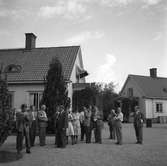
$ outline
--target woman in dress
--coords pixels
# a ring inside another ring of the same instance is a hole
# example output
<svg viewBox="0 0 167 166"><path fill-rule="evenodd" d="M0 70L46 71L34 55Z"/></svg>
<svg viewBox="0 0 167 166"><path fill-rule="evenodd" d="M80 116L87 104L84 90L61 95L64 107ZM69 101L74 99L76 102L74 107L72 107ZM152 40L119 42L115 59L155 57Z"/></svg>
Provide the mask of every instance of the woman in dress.
<svg viewBox="0 0 167 166"><path fill-rule="evenodd" d="M68 126L66 134L67 140L67 145L68 143L68 137L71 136L71 140L73 146L74 143L74 130L72 122L73 124L73 117L72 112L70 109L68 112Z"/></svg>
<svg viewBox="0 0 167 166"><path fill-rule="evenodd" d="M73 120L74 134L74 143L77 143L80 130L80 113L78 111L77 109L77 111L73 113Z"/></svg>

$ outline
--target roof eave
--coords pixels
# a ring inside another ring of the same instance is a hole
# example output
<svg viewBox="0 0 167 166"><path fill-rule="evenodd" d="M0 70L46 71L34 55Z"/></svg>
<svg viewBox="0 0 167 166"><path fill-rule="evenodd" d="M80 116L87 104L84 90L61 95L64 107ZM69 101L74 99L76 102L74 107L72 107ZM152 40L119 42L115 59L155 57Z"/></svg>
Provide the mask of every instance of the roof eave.
<svg viewBox="0 0 167 166"><path fill-rule="evenodd" d="M155 97L143 96L143 98L148 99L154 99L167 100L167 97Z"/></svg>

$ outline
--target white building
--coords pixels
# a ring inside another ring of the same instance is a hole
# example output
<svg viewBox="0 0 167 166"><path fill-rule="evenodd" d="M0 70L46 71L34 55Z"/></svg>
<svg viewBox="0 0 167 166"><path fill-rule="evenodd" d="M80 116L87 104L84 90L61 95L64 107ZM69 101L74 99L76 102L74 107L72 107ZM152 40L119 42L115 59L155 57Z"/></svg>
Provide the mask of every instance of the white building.
<svg viewBox="0 0 167 166"><path fill-rule="evenodd" d="M153 121L159 121L163 123L166 123L167 121L167 78L157 77L157 70L156 68L152 68L151 70L150 68L150 76L130 75L128 75L128 77L120 93L121 96L124 97L137 97L138 99L139 105L141 109L145 115L146 119L153 119Z"/></svg>
<svg viewBox="0 0 167 166"><path fill-rule="evenodd" d="M4 71L7 73L8 84L8 88L10 92L11 106L15 108L20 108L21 104L25 103L29 105L34 105L39 109L39 103L41 99L44 88L44 79L46 75L49 68L49 65L53 58L55 57L59 60L62 65L65 79L68 85L68 96L72 99L73 88L72 83L85 83L85 77L87 73L83 68L82 54L80 46L53 47L37 48L35 47L36 43L36 36L32 33L26 33L25 48L15 49L0 49L0 63L3 64Z"/></svg>

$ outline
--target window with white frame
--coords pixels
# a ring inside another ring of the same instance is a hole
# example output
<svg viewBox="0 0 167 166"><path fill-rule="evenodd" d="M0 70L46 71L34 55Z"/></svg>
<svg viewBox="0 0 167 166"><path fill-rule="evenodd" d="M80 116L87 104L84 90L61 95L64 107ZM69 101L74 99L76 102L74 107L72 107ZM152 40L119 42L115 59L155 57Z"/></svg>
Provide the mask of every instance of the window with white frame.
<svg viewBox="0 0 167 166"><path fill-rule="evenodd" d="M163 111L163 104L161 103L156 103L156 112L158 113L162 113Z"/></svg>
<svg viewBox="0 0 167 166"><path fill-rule="evenodd" d="M37 109L39 109L41 98L42 100L42 94L44 93L40 92L29 92L29 103L30 105L34 105Z"/></svg>

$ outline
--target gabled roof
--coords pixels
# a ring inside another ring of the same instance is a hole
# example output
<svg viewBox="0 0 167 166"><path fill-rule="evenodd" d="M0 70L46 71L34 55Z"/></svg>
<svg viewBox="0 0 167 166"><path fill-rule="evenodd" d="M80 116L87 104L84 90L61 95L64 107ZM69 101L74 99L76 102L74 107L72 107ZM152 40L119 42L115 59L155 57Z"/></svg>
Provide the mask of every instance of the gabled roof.
<svg viewBox="0 0 167 166"><path fill-rule="evenodd" d="M40 82L44 80L44 75L45 77L49 68L50 61L55 57L59 58L58 59L62 64L65 79L69 81L71 74L77 55L80 50L80 46L68 46L66 47L55 47L39 48L35 48L30 50L22 49L4 49L0 50L0 63L2 63L4 68L11 64L13 64L21 66L21 72L15 73L8 73L8 82L36 82Z"/></svg>
<svg viewBox="0 0 167 166"><path fill-rule="evenodd" d="M133 79L142 91L143 92L145 97L150 98L167 98L167 78L159 77L153 78L149 76L132 75L129 75L128 78ZM124 86L126 86L125 84Z"/></svg>

